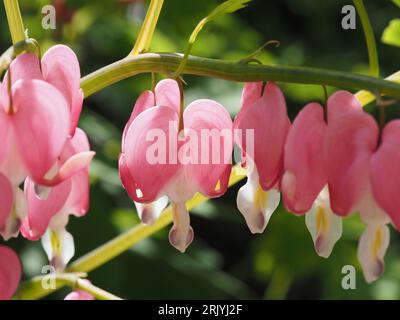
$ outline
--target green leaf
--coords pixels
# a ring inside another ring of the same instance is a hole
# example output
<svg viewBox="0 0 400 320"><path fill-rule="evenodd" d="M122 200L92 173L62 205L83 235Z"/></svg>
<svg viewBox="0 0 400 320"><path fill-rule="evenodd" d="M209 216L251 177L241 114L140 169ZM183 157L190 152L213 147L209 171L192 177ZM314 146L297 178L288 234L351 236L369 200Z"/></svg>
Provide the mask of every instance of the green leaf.
<svg viewBox="0 0 400 320"><path fill-rule="evenodd" d="M400 0L392 0L396 5L400 7Z"/></svg>
<svg viewBox="0 0 400 320"><path fill-rule="evenodd" d="M247 4L252 0L229 0L224 2L217 7L207 16L207 20L211 21L221 16L226 14L233 13L247 6Z"/></svg>
<svg viewBox="0 0 400 320"><path fill-rule="evenodd" d="M400 19L395 19L390 22L390 23L388 27L384 30L382 37L382 42L391 45L400 47ZM399 2L400 2L400 0L395 0Z"/></svg>

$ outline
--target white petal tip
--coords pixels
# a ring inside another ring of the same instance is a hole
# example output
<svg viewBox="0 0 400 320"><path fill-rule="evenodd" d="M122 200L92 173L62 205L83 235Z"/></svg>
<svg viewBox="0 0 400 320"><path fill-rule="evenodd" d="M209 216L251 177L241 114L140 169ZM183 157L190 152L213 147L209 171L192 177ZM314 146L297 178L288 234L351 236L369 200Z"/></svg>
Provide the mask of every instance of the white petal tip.
<svg viewBox="0 0 400 320"><path fill-rule="evenodd" d="M194 236L194 232L192 228L190 226L186 235L182 234L177 228L173 227L171 228L169 235L169 240L172 246L182 253L186 253L185 252L189 245L193 242Z"/></svg>

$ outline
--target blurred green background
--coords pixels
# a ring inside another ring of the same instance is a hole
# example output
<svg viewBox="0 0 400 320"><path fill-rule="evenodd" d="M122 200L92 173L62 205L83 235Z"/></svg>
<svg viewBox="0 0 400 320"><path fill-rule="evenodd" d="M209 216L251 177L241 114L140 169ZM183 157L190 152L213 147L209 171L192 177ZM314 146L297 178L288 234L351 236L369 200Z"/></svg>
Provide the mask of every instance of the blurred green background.
<svg viewBox="0 0 400 320"><path fill-rule="evenodd" d="M400 299L400 235L391 227L391 244L386 257L386 271L381 279L370 285L365 282L356 257L357 241L364 228L357 216L345 219L343 235L328 261L315 255L311 238L306 229L303 217L295 217L280 207L273 216L264 234L252 236L236 206L236 194L242 183L230 189L221 199L210 201L192 210L191 219L196 238L186 254L181 254L168 244L167 230L163 230L90 274L90 280L96 285L124 298L139 299L155 298L216 299L297 299L301 298L324 299L346 298ZM253 0L247 8L234 15L226 16L208 25L198 38L192 54L217 58L238 60L250 54L265 42L272 39L281 41L280 48L267 47L259 57L266 64L304 65L363 73L368 73L368 58L360 21L357 19L357 29L344 31L341 27L341 8L352 1L284 0ZM142 75L120 82L85 100L80 126L87 132L97 156L92 166L91 207L87 216L81 219L71 218L69 228L76 240L76 258L84 254L138 223L134 207L121 186L117 169L121 134L136 99L142 90L150 89L150 75ZM53 1L35 0L21 0L21 4L25 25L29 30L29 35L39 40L43 51L57 43L65 43L72 47L79 56L83 76L129 54L140 28L149 1L85 0L54 0L57 10L57 30L44 30L41 26L41 7ZM221 1L213 0L166 0L151 47L151 51L182 52L186 47L186 42L194 26ZM391 20L400 17L400 8L389 0L366 0L366 4L377 38L383 77L399 70L400 48L383 44L380 40L384 30ZM187 76L186 101L207 97L223 103L234 118L240 107L241 84L213 79ZM323 89L319 86L281 84L287 99L289 112L292 119L304 104L313 100L323 102ZM20 253L26 278L39 274L43 265L47 263L40 243L30 243L23 239L9 241ZM357 290L346 290L341 287L342 267L349 264L357 268ZM6 51L11 41L3 8L0 12L0 51ZM400 117L400 104L388 108L389 117ZM62 298L69 290L64 289L49 297ZM375 115L377 109L372 105L367 109Z"/></svg>

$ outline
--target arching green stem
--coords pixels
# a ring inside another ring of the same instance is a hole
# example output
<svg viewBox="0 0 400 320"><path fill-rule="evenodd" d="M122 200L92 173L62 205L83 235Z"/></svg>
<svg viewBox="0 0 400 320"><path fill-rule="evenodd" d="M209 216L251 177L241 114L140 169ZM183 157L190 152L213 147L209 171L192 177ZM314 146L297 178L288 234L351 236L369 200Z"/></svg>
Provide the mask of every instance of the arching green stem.
<svg viewBox="0 0 400 320"><path fill-rule="evenodd" d="M400 85L392 82L367 76L345 72L313 68L301 67L243 64L233 61L227 61L190 56L181 74L187 74L212 77L222 79L241 82L256 81L267 81L271 80L276 81L294 83L324 85L352 89L362 89L373 92L378 92L395 98L400 99ZM82 78L81 85L86 97L106 87L119 81L141 73L149 73L153 72L157 73L170 74L180 65L182 58L182 54L147 53L123 59L100 69Z"/></svg>

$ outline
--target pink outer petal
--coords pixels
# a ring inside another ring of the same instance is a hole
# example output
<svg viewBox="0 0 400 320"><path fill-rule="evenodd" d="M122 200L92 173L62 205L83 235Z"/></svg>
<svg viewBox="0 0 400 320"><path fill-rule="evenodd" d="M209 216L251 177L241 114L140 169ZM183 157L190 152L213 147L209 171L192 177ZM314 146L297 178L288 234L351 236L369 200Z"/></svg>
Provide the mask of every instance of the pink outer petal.
<svg viewBox="0 0 400 320"><path fill-rule="evenodd" d="M155 90L155 104L158 106L164 106L169 107L175 111L179 114L180 110L180 92L179 87L176 81L171 79L166 79L161 81L156 85Z"/></svg>
<svg viewBox="0 0 400 320"><path fill-rule="evenodd" d="M78 60L74 52L68 47L64 45L57 45L50 48L45 54L42 59L42 70L44 79L49 83L56 87L64 96L68 103L71 114L71 119L70 134L73 135L79 119L83 101L83 93L80 87L80 68Z"/></svg>
<svg viewBox="0 0 400 320"><path fill-rule="evenodd" d="M16 142L19 153L31 177L36 181L40 181L50 168L54 165L62 150L67 139L70 120L70 116L66 102L63 96L52 86L40 80L20 80L12 87L13 95L13 104L16 110L15 114L8 116L14 127L14 131L16 138Z"/></svg>
<svg viewBox="0 0 400 320"><path fill-rule="evenodd" d="M362 107L360 103L355 96L351 92L341 90L334 93L328 100L327 106L328 110L328 123L332 121L349 111L362 111Z"/></svg>
<svg viewBox="0 0 400 320"><path fill-rule="evenodd" d="M71 179L72 184L71 191L66 203L63 208L64 212L75 215L76 217L80 217L84 216L88 212L89 208L90 184L89 186L89 174L88 170L83 170L75 174Z"/></svg>
<svg viewBox="0 0 400 320"><path fill-rule="evenodd" d="M192 103L185 109L184 116L185 129L191 130L197 137L198 146L196 159L193 159L193 163L189 164L188 170L190 175L197 183L200 188L200 192L209 197L215 197L220 196L226 192L229 177L231 169L231 162L233 147L233 124L229 114L223 106L216 102L211 100L197 100ZM216 190L217 181L220 181L220 188Z"/></svg>
<svg viewBox="0 0 400 320"><path fill-rule="evenodd" d="M45 186L55 186L59 184L68 179L82 170L88 167L95 154L92 150L87 152L81 152L70 157L61 167L57 173L56 176L51 179L37 179L38 183Z"/></svg>
<svg viewBox="0 0 400 320"><path fill-rule="evenodd" d="M285 207L290 211L294 213L301 214L305 213L310 209L318 195L327 182L323 161L323 144L326 127L323 108L317 103L312 103L304 107L297 116L288 134L285 149L285 173L282 182L282 190Z"/></svg>
<svg viewBox="0 0 400 320"><path fill-rule="evenodd" d="M400 185L400 120L394 120L387 124L383 131L382 138L382 142L376 153L372 156L370 164L372 188L375 199L379 205L390 217L397 229L400 229L400 199L399 195Z"/></svg>
<svg viewBox="0 0 400 320"><path fill-rule="evenodd" d="M337 214L343 216L349 215L354 210L366 191L369 177L369 160L377 145L378 133L378 127L373 117L364 112L355 111L351 111L339 117L333 121L329 122L325 137L324 146L324 161L328 179L331 204L332 211Z"/></svg>
<svg viewBox="0 0 400 320"><path fill-rule="evenodd" d="M10 123L7 112L8 112L10 100L9 101L9 96L5 89L0 85L0 136L2 139L2 145L0 149L0 167L6 160L9 156L9 150L11 143L12 145L11 139L12 139Z"/></svg>
<svg viewBox="0 0 400 320"><path fill-rule="evenodd" d="M63 207L68 198L71 191L71 180L68 180L51 189L46 199L44 200L40 199L36 194L35 189L35 184L28 177L25 183L24 190L27 202L28 210L28 216L23 221L21 227L21 232L24 237L30 240L38 240L45 232L50 222L51 218L59 212Z"/></svg>
<svg viewBox="0 0 400 320"><path fill-rule="evenodd" d="M242 111L248 108L254 104L257 100L261 98L262 94L263 84L263 82L249 82L251 83L246 83L243 89L241 101L241 105L242 105L241 109Z"/></svg>
<svg viewBox="0 0 400 320"><path fill-rule="evenodd" d="M132 123L126 134L125 145L125 152L121 154L120 163L120 174L124 186L128 191L129 195L137 202L150 202L156 200L163 188L177 172L179 165L170 161L170 154L169 150L172 139L176 142L177 138L178 114L169 107L153 107L141 113L137 117ZM135 189L140 189L142 196L136 193ZM158 159L152 159L153 154L158 154ZM170 138L169 129L170 124L172 132ZM151 153L152 148L157 150ZM154 134L153 138L150 134ZM160 148L154 147L159 146Z"/></svg>
<svg viewBox="0 0 400 320"><path fill-rule="evenodd" d="M19 80L30 80L34 79L43 80L42 72L41 72L39 60L35 54L31 53L20 54L10 65L11 74L11 78L12 84ZM3 84L4 88L7 88L8 84L8 70L4 78L4 82Z"/></svg>
<svg viewBox="0 0 400 320"><path fill-rule="evenodd" d="M22 273L22 269L20 261L18 257L14 251L9 248L5 246L0 246L0 300L6 300L10 299L15 292L19 284L21 277Z"/></svg>
<svg viewBox="0 0 400 320"><path fill-rule="evenodd" d="M138 115L147 109L155 106L154 95L152 91L144 91L138 98L136 102L130 117L124 129L122 141L122 152L124 152L124 146L126 134L131 124L135 119Z"/></svg>
<svg viewBox="0 0 400 320"><path fill-rule="evenodd" d="M13 192L12 187L7 177L0 173L0 193L1 197L0 206L0 231L3 230L3 229L12 209L13 201Z"/></svg>
<svg viewBox="0 0 400 320"><path fill-rule="evenodd" d="M234 123L234 128L242 130L243 138L235 134L235 141L241 149L246 151L247 156L254 159L255 164L259 174L260 184L264 190L271 189L280 178L283 170L283 161L284 147L287 133L290 127L290 121L287 115L285 99L282 92L276 84L271 82L266 85L263 97L259 99L250 107L240 112L237 117ZM246 145L246 129L254 130L254 154Z"/></svg>

